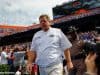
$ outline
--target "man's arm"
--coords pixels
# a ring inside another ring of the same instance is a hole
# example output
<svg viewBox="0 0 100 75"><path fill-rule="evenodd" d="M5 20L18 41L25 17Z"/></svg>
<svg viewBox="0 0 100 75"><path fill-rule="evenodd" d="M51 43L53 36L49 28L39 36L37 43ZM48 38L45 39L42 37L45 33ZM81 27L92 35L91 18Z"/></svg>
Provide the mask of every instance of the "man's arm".
<svg viewBox="0 0 100 75"><path fill-rule="evenodd" d="M73 67L72 61L71 60L70 49L66 49L64 52L65 58L67 60L67 64L68 70L72 69Z"/></svg>
<svg viewBox="0 0 100 75"><path fill-rule="evenodd" d="M67 64L68 70L74 67L73 66L71 59L70 50L70 49L72 46L72 45L68 39L61 30L60 32L60 42L61 48L64 52L65 58L67 60Z"/></svg>
<svg viewBox="0 0 100 75"><path fill-rule="evenodd" d="M32 65L33 67L32 63L34 63L36 58L36 34L35 34L32 40L32 42L30 50L28 48L27 51L28 49L27 54L28 59L27 64L27 71L30 72L31 75L32 69Z"/></svg>
<svg viewBox="0 0 100 75"><path fill-rule="evenodd" d="M36 52L34 51L28 51L27 53L28 59L27 66L27 70L31 75L32 69L32 63L35 62L36 56Z"/></svg>
<svg viewBox="0 0 100 75"><path fill-rule="evenodd" d="M34 51L28 51L27 53L28 59L28 63L33 64L31 63L35 62L36 56L36 52Z"/></svg>
<svg viewBox="0 0 100 75"><path fill-rule="evenodd" d="M27 51L28 49L27 53L28 59L28 63L32 63L35 62L36 56L36 42L35 44L36 40L35 38L36 36L35 34L34 37L33 37L30 50L29 49L28 47Z"/></svg>

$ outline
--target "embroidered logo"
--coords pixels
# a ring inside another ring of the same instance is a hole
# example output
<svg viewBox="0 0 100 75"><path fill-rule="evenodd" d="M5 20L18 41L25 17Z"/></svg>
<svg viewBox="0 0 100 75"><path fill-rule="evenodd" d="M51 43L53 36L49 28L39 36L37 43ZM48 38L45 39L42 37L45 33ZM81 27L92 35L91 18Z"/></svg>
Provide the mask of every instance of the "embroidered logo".
<svg viewBox="0 0 100 75"><path fill-rule="evenodd" d="M53 35L49 35L49 37L54 37L56 35L51 34Z"/></svg>

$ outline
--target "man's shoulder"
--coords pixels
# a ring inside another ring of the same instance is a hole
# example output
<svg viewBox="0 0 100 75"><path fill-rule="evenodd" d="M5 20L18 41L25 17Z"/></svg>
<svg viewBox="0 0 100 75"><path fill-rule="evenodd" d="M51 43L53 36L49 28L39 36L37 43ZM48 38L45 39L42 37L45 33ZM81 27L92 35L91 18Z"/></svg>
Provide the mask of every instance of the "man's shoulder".
<svg viewBox="0 0 100 75"><path fill-rule="evenodd" d="M43 35L43 31L41 30L39 31L37 31L33 36L34 38L38 38L42 36Z"/></svg>
<svg viewBox="0 0 100 75"><path fill-rule="evenodd" d="M41 34L42 32L42 30L38 31L33 35L37 36Z"/></svg>
<svg viewBox="0 0 100 75"><path fill-rule="evenodd" d="M7 55L6 52L2 51L4 52L1 52L1 56L3 56Z"/></svg>
<svg viewBox="0 0 100 75"><path fill-rule="evenodd" d="M57 31L61 31L61 29L59 28L52 28L52 30Z"/></svg>
<svg viewBox="0 0 100 75"><path fill-rule="evenodd" d="M6 52L2 51L1 54L6 54Z"/></svg>

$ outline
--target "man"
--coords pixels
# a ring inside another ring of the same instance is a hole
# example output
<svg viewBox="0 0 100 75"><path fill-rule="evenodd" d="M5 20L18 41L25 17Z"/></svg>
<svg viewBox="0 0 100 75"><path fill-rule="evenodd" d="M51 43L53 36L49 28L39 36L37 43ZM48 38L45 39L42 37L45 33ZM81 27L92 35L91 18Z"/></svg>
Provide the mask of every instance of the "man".
<svg viewBox="0 0 100 75"><path fill-rule="evenodd" d="M53 28L49 25L51 25L50 23L50 19L48 15L41 15L39 18L40 23L41 27L42 30L41 30L34 35L32 42L31 49L28 53L28 60L27 69L30 73L32 70L32 64L35 60L36 58L36 62L39 66L40 75L63 75L63 69L62 60L62 56L63 52L64 52L66 60L67 60L67 66L69 71L72 67L73 69L73 65L71 61L69 48L72 46L72 45L67 38L60 29Z"/></svg>
<svg viewBox="0 0 100 75"><path fill-rule="evenodd" d="M10 49L10 52L8 54L9 59L8 59L9 71L10 72L14 72L14 58L15 60L13 49L8 48Z"/></svg>
<svg viewBox="0 0 100 75"><path fill-rule="evenodd" d="M4 47L2 48L1 57L1 61L2 59L1 64L8 64L8 52L9 52L7 48L8 47Z"/></svg>
<svg viewBox="0 0 100 75"><path fill-rule="evenodd" d="M69 38L72 44L72 46L70 50L70 55L71 53L72 60L74 67L77 71L76 70L76 74L74 72L74 75L79 75L83 75L83 74L85 71L84 56L83 58L82 53L84 42L83 44L82 40L80 40L77 32L77 29L74 27L70 28L69 29L69 34L70 38Z"/></svg>
<svg viewBox="0 0 100 75"><path fill-rule="evenodd" d="M19 47L14 50L17 52L14 52L14 58L15 56L14 62L15 72L19 70L19 66L21 66L25 63L24 62L25 51L22 51L22 47Z"/></svg>
<svg viewBox="0 0 100 75"><path fill-rule="evenodd" d="M7 47L3 47L2 50L1 55L1 59L0 68L1 66L0 72L8 72L9 70L8 62L9 56L8 57L9 49Z"/></svg>

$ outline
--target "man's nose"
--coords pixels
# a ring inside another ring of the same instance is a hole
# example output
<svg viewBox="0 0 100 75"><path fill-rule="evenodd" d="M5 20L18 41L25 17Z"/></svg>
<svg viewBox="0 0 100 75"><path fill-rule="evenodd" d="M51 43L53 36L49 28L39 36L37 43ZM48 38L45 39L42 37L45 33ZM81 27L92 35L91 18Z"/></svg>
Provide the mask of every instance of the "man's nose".
<svg viewBox="0 0 100 75"><path fill-rule="evenodd" d="M46 22L41 22L41 24L44 24Z"/></svg>

